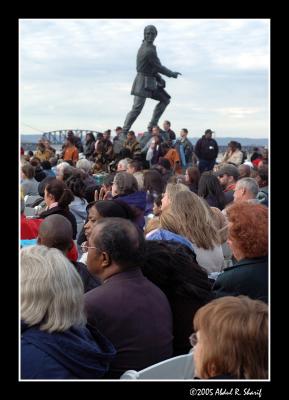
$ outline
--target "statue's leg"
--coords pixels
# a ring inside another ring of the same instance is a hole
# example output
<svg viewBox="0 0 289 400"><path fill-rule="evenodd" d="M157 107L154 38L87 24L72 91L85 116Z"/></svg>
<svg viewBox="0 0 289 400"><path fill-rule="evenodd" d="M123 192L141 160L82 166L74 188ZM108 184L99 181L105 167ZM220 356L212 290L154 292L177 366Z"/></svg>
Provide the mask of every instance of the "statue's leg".
<svg viewBox="0 0 289 400"><path fill-rule="evenodd" d="M138 116L141 112L145 103L146 99L145 97L135 96L134 97L133 107L132 109L127 115L126 119L125 120L123 128L122 133L126 138L127 133L130 129L132 125L137 118Z"/></svg>
<svg viewBox="0 0 289 400"><path fill-rule="evenodd" d="M161 92L155 94L155 95L153 98L156 100L160 100L158 104L156 106L153 112L152 118L148 126L149 131L153 126L159 125L158 124L159 120L161 116L170 102L170 98L169 95L162 93L165 91L161 91Z"/></svg>

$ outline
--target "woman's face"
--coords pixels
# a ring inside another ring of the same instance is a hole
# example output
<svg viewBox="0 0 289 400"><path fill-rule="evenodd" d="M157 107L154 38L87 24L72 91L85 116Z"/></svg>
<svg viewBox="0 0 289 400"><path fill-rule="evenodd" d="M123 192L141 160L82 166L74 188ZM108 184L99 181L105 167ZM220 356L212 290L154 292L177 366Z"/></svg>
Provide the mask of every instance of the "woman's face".
<svg viewBox="0 0 289 400"><path fill-rule="evenodd" d="M162 199L161 204L161 209L162 211L168 207L170 203L169 200L167 192L165 192Z"/></svg>
<svg viewBox="0 0 289 400"><path fill-rule="evenodd" d="M117 187L116 183L113 182L111 190L112 194L113 197L117 195L118 193Z"/></svg>
<svg viewBox="0 0 289 400"><path fill-rule="evenodd" d="M84 225L85 235L87 239L88 240L95 225L99 220L103 218L94 206L93 206L89 209L88 218L88 222Z"/></svg>
<svg viewBox="0 0 289 400"><path fill-rule="evenodd" d="M54 196L47 192L47 191L45 188L44 195L44 200L46 204L48 207L53 203L55 202Z"/></svg>

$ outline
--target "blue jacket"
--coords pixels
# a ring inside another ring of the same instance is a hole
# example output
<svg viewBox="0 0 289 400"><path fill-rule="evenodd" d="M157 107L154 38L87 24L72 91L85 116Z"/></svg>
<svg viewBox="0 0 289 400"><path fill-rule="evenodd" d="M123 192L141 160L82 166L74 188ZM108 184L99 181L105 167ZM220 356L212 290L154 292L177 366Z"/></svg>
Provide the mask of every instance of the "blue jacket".
<svg viewBox="0 0 289 400"><path fill-rule="evenodd" d="M193 247L190 241L184 237L182 236L169 231L168 230L159 228L150 232L146 235L146 240L163 240L174 241L182 244L190 248L191 251L195 254Z"/></svg>
<svg viewBox="0 0 289 400"><path fill-rule="evenodd" d="M23 321L21 324L21 379L93 379L102 378L104 374L108 371L110 362L116 354L115 349L109 340L104 337L100 332L90 326L86 328L73 327L64 332L57 332L49 333L46 331L41 331L38 326L29 327Z"/></svg>

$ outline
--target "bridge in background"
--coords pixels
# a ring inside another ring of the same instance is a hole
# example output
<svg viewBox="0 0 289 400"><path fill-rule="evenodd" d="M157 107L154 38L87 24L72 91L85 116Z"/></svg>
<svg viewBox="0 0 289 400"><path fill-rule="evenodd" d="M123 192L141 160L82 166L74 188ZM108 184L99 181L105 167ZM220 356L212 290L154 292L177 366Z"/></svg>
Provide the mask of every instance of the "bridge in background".
<svg viewBox="0 0 289 400"><path fill-rule="evenodd" d="M63 144L68 132L72 130L76 136L80 137L82 141L83 140L86 134L91 132L94 134L95 138L99 132L90 130L76 129L64 129L55 131L48 132L44 132L42 136L43 139L48 139L51 143L52 144L56 144L60 145Z"/></svg>

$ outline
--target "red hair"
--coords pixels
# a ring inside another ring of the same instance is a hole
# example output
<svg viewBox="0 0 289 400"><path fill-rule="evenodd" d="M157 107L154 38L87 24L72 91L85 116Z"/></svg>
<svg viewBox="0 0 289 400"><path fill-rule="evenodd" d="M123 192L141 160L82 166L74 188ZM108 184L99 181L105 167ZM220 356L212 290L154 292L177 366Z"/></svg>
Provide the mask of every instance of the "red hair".
<svg viewBox="0 0 289 400"><path fill-rule="evenodd" d="M268 208L260 204L254 204L247 202L239 202L234 204L227 209L227 214L228 220L231 224L229 226L229 239L236 243L237 247L242 251L246 258L252 258L264 256L268 255Z"/></svg>

